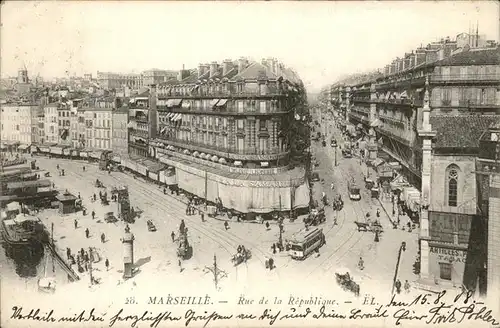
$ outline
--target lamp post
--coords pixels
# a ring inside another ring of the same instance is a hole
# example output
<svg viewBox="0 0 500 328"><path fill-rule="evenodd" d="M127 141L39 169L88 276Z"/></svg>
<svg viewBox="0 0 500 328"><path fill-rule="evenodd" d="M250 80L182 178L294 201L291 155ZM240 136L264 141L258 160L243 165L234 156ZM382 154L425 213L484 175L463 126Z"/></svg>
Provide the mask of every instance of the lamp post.
<svg viewBox="0 0 500 328"><path fill-rule="evenodd" d="M337 166L337 144L335 144L334 147L334 165Z"/></svg>
<svg viewBox="0 0 500 328"><path fill-rule="evenodd" d="M399 267L401 256L402 252L406 250L406 242L402 242L402 243L399 249L398 257L396 266L395 271L392 288L391 294L394 294L394 290L397 278L397 275Z"/></svg>

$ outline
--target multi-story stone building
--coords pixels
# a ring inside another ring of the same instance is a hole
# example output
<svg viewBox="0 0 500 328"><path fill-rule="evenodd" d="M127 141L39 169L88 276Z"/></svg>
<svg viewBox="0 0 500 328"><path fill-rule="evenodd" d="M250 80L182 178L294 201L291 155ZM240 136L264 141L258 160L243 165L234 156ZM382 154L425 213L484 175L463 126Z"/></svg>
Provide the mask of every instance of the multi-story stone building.
<svg viewBox="0 0 500 328"><path fill-rule="evenodd" d="M142 74L126 74L106 72L97 72L97 82L100 87L107 90L116 89L120 88L124 86L135 90L141 88L143 84Z"/></svg>
<svg viewBox="0 0 500 328"><path fill-rule="evenodd" d="M489 300L488 304L493 309L500 309L500 296L497 291L500 290L500 222L498 219L500 216L500 122L495 123L481 137L479 143L480 152L476 165L476 178L478 182L478 208L482 230L487 236L487 243L484 248L483 256L479 259L486 268L487 294Z"/></svg>
<svg viewBox="0 0 500 328"><path fill-rule="evenodd" d="M1 140L10 142L10 143L19 145L22 148L28 147L32 144L34 139L33 126L36 121L36 116L38 112L38 105L33 104L15 103L7 103L1 105L1 114L0 118L1 130Z"/></svg>
<svg viewBox="0 0 500 328"><path fill-rule="evenodd" d="M135 156L147 157L149 153L150 129L150 125L156 121L156 113L153 108L150 108L150 103L153 104L150 100L150 92L147 91L130 99L128 104L129 123L128 127L129 127L130 136L128 146L129 152L132 156L137 155ZM150 112L154 112L152 117Z"/></svg>
<svg viewBox="0 0 500 328"><path fill-rule="evenodd" d="M62 104L55 102L47 104L44 108L44 117L45 141L46 143L55 144L58 142L59 138L58 110Z"/></svg>
<svg viewBox="0 0 500 328"><path fill-rule="evenodd" d="M418 203L420 222L421 276L423 281L441 285L476 287L476 282L486 275L480 262L481 254L480 245L485 243L484 234L478 233L481 223L478 216L475 165L475 159L479 152L479 136L494 122L500 121L500 91L497 84L500 79L500 49L489 42L490 48L472 48L468 43L462 48L458 48L458 41L443 39L395 60L384 69L384 77L346 88L350 102L347 106L347 116L359 133L368 137L368 155L374 162L377 157L390 161L397 161L402 167L401 172L409 182L422 192Z"/></svg>
<svg viewBox="0 0 500 328"><path fill-rule="evenodd" d="M128 153L128 128L129 110L125 107L115 109L112 113L112 150L114 154L124 158Z"/></svg>
<svg viewBox="0 0 500 328"><path fill-rule="evenodd" d="M182 70L179 74L178 81L161 84L151 91L157 94L157 103L152 107L158 112L157 119L156 139L150 143L150 154L164 163L176 168L177 181L181 188L213 202L220 197L224 206L245 213L266 213L275 210L288 210L308 206L310 195L303 167L289 168L289 161L291 136L288 128L292 123L299 98L305 95L302 83L296 74L273 58L254 63L242 58L237 61L226 60L220 65L214 61L209 65L200 64L197 70Z"/></svg>
<svg viewBox="0 0 500 328"><path fill-rule="evenodd" d="M156 85L157 84L166 82L170 80L174 80L177 79L178 72L177 71L167 70L152 69L150 70L144 71L142 74L142 82L143 86L150 86L154 84Z"/></svg>
<svg viewBox="0 0 500 328"><path fill-rule="evenodd" d="M70 107L66 104L61 104L57 111L58 119L58 137L57 144L63 146L72 146L73 135L71 129L72 117L71 117L73 113Z"/></svg>
<svg viewBox="0 0 500 328"><path fill-rule="evenodd" d="M114 99L97 99L92 106L84 107L85 128L85 148L89 149L106 150L112 150L112 114L115 104Z"/></svg>

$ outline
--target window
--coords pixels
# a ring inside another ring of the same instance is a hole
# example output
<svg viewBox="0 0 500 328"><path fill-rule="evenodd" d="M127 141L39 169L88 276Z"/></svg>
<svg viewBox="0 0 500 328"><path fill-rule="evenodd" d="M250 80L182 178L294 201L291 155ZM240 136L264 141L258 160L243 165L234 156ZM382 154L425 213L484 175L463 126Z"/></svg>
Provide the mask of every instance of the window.
<svg viewBox="0 0 500 328"><path fill-rule="evenodd" d="M263 154L267 149L267 143L268 139L266 138L260 138L259 141L259 148Z"/></svg>
<svg viewBox="0 0 500 328"><path fill-rule="evenodd" d="M19 125L16 125L16 130L19 131Z"/></svg>
<svg viewBox="0 0 500 328"><path fill-rule="evenodd" d="M227 122L228 124L227 118L224 118L223 121L223 126L225 130L227 127Z"/></svg>
<svg viewBox="0 0 500 328"><path fill-rule="evenodd" d="M244 129L244 121L243 119L239 119L238 121L237 119L237 128L240 129Z"/></svg>
<svg viewBox="0 0 500 328"><path fill-rule="evenodd" d="M451 273L452 267L451 263L439 263L440 269L440 279L449 280L451 280Z"/></svg>
<svg viewBox="0 0 500 328"><path fill-rule="evenodd" d="M244 101L238 101L238 113L243 113L244 111Z"/></svg>
<svg viewBox="0 0 500 328"><path fill-rule="evenodd" d="M266 113L266 101L260 101L260 105L259 110L260 113Z"/></svg>
<svg viewBox="0 0 500 328"><path fill-rule="evenodd" d="M242 137L238 137L237 140L237 150L241 150L240 151L244 149L244 138Z"/></svg>
<svg viewBox="0 0 500 328"><path fill-rule="evenodd" d="M448 192L448 206L456 207L457 205L458 191L458 168L454 166L453 166L448 169L447 179L448 177L448 186L447 190Z"/></svg>
<svg viewBox="0 0 500 328"><path fill-rule="evenodd" d="M260 120L259 129L261 131L267 131L267 120L263 119Z"/></svg>

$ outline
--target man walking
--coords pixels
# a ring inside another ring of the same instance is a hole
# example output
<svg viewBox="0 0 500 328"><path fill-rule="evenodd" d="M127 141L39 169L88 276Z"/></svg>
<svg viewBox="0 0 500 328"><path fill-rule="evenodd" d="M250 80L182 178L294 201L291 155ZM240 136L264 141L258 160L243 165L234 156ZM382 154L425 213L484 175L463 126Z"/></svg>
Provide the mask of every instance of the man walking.
<svg viewBox="0 0 500 328"><path fill-rule="evenodd" d="M88 228L86 228L85 232L86 238L89 238L89 235L90 233Z"/></svg>
<svg viewBox="0 0 500 328"><path fill-rule="evenodd" d="M109 261L106 257L105 264L107 271L109 271Z"/></svg>

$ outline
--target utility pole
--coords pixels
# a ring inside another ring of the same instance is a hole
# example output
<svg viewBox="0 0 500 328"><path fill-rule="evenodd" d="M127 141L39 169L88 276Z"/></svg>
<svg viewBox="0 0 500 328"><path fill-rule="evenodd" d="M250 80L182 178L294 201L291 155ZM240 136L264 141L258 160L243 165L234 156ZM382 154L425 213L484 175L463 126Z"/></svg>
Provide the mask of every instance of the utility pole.
<svg viewBox="0 0 500 328"><path fill-rule="evenodd" d="M337 166L337 144L335 144L334 149L335 166Z"/></svg>
<svg viewBox="0 0 500 328"><path fill-rule="evenodd" d="M219 269L217 265L217 261L215 253L214 256L214 262L212 267L204 267L208 270L214 275L214 280L216 291L218 288L218 283L221 278L226 277L227 277L227 273L224 271Z"/></svg>
<svg viewBox="0 0 500 328"><path fill-rule="evenodd" d="M52 248L55 250L54 243L54 223L52 223L51 226L51 242L50 240ZM55 267L54 256L52 256L52 270L54 274L55 272Z"/></svg>

